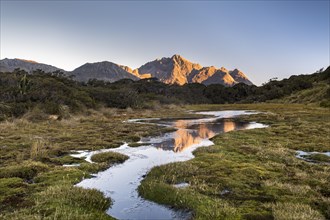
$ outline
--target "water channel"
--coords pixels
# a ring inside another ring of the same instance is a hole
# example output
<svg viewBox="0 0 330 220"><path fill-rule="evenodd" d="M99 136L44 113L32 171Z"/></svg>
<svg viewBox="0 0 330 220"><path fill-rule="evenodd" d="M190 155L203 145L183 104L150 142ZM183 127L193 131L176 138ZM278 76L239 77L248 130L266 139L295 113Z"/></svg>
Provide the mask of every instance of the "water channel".
<svg viewBox="0 0 330 220"><path fill-rule="evenodd" d="M76 185L85 188L93 188L102 191L105 195L113 200L113 204L107 211L108 214L119 219L189 219L191 213L182 211L174 210L170 208L144 199L138 195L137 189L142 179L153 167L173 162L186 161L194 157L192 153L197 147L205 147L213 145L211 138L218 134L238 130L261 128L267 127L265 125L254 122L245 122L233 119L238 116L243 115L255 114L257 112L245 111L213 111L211 112L199 112L196 114L203 114L204 118L194 119L138 119L127 121L127 123L153 123L161 126L174 127L176 131L165 133L159 136L142 138L140 141L141 146L132 148L125 144L115 149L109 149L90 152L83 152L73 156L81 157L85 156L87 161L91 162L90 158L94 154L102 152L111 151L117 152L128 155L129 159L122 164L115 165L104 171L97 173L94 178L86 179Z"/></svg>

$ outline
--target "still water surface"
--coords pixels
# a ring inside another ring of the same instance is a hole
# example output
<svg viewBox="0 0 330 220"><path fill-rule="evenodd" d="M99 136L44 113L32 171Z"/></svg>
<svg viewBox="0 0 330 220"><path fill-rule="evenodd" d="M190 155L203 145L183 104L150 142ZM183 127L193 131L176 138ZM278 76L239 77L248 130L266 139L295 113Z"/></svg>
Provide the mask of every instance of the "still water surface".
<svg viewBox="0 0 330 220"><path fill-rule="evenodd" d="M125 144L115 149L109 149L91 152L81 152L81 155L74 156L85 156L87 161L91 162L90 159L93 154L102 152L111 151L117 152L128 155L130 158L122 164L116 165L106 170L95 175L95 178L86 179L76 185L86 188L93 188L102 191L105 195L113 200L113 205L107 211L108 214L119 219L189 219L191 213L187 212L174 210L150 201L145 200L138 195L137 189L144 175L154 167L173 162L184 161L194 158L192 152L199 147L205 147L213 145L213 141L208 140L218 134L236 130L260 128L266 127L265 125L253 122L244 122L234 121L233 118L242 115L256 114L255 112L241 111L215 111L211 112L200 112L196 114L210 115L206 118L196 119L147 119L131 120L127 123L154 123L161 126L174 127L176 131L167 133L154 137L142 138L140 142L143 146L132 148Z"/></svg>

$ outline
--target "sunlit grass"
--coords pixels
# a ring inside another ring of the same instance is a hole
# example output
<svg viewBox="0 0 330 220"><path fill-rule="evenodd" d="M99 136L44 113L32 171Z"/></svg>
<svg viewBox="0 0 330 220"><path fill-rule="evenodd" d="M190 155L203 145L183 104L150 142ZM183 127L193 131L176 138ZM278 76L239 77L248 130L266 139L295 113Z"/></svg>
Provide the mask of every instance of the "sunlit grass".
<svg viewBox="0 0 330 220"><path fill-rule="evenodd" d="M239 120L262 122L271 126L267 128L241 131L234 131L213 137L214 146L199 149L194 152L195 158L186 162L173 163L152 169L138 190L143 197L177 208L192 210L194 219L294 219L295 216L304 219L323 219L330 218L330 189L329 185L330 173L330 165L319 163L312 163L296 158L296 150L325 152L329 150L330 116L328 109L307 105L260 104L250 105L204 105L188 106L184 109L200 110L234 110L239 109L260 111L264 114L244 116ZM183 108L167 108L147 111L135 110L102 109L59 121L41 121L34 123L24 118L2 122L0 128L0 198L1 202L0 219L104 219L111 218L104 213L111 203L99 192L74 187L72 186L91 174L108 168L111 164L124 161L128 157L111 152L95 154L92 159L95 163L91 163L69 156L72 150L93 150L117 147L126 142L134 146L140 137L159 134L168 130L157 126L122 122L132 118L159 117L177 117L188 116ZM190 183L187 188L177 189L173 185L182 182ZM79 167L62 168L62 164L80 163ZM313 160L325 160L317 154Z"/></svg>
<svg viewBox="0 0 330 220"><path fill-rule="evenodd" d="M155 112L150 110L146 111L129 109L125 110L102 108L97 111L93 110L87 111L85 115L73 115L69 118L63 119L59 121L49 120L45 117L40 118L36 112L28 114L22 118L0 123L0 147L1 151L0 160L0 219L110 219L104 212L110 205L110 200L104 198L102 193L74 187L72 186L92 174L108 168L113 164L124 162L128 156L111 152L95 154L92 159L95 163L88 163L82 159L71 157L70 153L75 150L94 150L118 147L125 142L134 145L141 137L166 132L166 129L151 125L129 123L123 122L131 118L138 118L155 117L160 115L176 117L188 114L180 109L171 107L160 109ZM63 167L62 164L73 164L78 162L80 167ZM95 202L95 207L89 208L88 201L92 206Z"/></svg>
<svg viewBox="0 0 330 220"><path fill-rule="evenodd" d="M298 105L266 104L257 104L255 105L204 105L190 106L186 108L196 110L226 110L235 109L256 110L264 113L259 115L242 116L241 120L262 122L271 126L267 128L230 132L225 134L221 134L213 138L215 145L210 147L197 149L194 153L195 159L182 163L175 163L153 168L139 188L139 192L146 198L162 203L173 205L179 208L186 208L193 211L195 218L205 218L204 214L209 212L208 207L210 200L214 203L211 207L215 207L226 202L231 208L237 219L323 219L330 218L329 186L330 168L327 164L315 164L296 158L296 150L315 151L330 151L330 138L328 134L330 130L330 112L326 109L312 106ZM175 189L172 185L179 182L186 182L191 185L185 189ZM214 213L213 219L229 219L231 218L220 213Z"/></svg>

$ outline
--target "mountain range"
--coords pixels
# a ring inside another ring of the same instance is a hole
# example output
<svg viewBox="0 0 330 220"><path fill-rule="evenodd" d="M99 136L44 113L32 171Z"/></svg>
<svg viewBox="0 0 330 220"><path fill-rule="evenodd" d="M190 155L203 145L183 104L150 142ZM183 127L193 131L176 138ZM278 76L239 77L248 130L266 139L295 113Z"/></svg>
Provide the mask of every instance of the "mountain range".
<svg viewBox="0 0 330 220"><path fill-rule="evenodd" d="M172 57L159 59L149 62L134 70L127 66L117 64L107 61L92 63L87 63L71 71L66 71L62 69L49 65L35 62L35 61L19 59L7 59L0 60L0 72L11 72L18 68L22 69L30 73L35 70L39 69L46 72L53 72L58 70L65 73L67 75L74 75L75 80L86 82L90 79L95 79L113 82L126 78L134 80L149 78L156 78L162 82L169 84L177 84L182 85L188 83L201 83L205 85L216 84L221 84L227 86L232 86L238 83L244 83L251 86L253 84L244 73L237 69L230 71L223 67L219 68L212 66L208 67L204 67L197 63L194 63L186 59L179 55L173 55Z"/></svg>

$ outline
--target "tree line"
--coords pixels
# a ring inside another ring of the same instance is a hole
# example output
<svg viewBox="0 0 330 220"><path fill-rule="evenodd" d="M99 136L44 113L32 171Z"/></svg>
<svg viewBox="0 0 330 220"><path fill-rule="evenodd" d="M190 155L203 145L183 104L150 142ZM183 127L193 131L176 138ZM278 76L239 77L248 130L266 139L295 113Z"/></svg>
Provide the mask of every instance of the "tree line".
<svg viewBox="0 0 330 220"><path fill-rule="evenodd" d="M241 83L237 84L232 87L228 87L218 84L214 84L207 86L195 83L182 85L169 85L161 82L154 78L146 79L135 81L128 79L123 79L112 83L95 79L91 79L86 83L75 81L72 77L68 77L60 71L56 71L51 73L46 73L40 70L34 71L30 74L23 70L17 69L12 72L0 72L0 119L4 119L8 117L19 117L32 110L37 109L46 114L64 114L64 112L77 113L89 108L97 108L101 106L120 108L149 108L156 104L214 104L237 103L249 103L264 102L269 100L278 99L304 89L312 88L315 83L321 82L330 83L330 66L326 70L322 70L310 75L304 75L292 76L288 79L280 80L273 79L259 87L252 85L251 86ZM330 96L329 88L325 96L328 100Z"/></svg>

